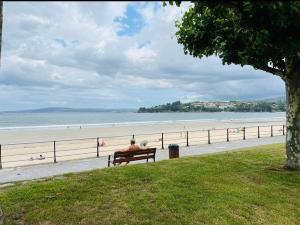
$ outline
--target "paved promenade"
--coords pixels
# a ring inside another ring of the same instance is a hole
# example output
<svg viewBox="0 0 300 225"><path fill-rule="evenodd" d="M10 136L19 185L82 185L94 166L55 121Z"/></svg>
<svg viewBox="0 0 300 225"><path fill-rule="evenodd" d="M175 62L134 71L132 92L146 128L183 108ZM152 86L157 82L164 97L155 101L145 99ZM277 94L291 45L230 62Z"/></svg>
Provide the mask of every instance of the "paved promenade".
<svg viewBox="0 0 300 225"><path fill-rule="evenodd" d="M21 181L37 179L73 172L87 171L88 170L103 168L107 167L107 157L100 158L96 158L68 161L59 162L55 164L45 164L22 167L2 169L0 171L0 184L8 183L17 181ZM278 143L285 143L285 136L277 136L275 137L271 137L256 139L252 139L240 141L227 142L207 145L192 146L180 149L180 157L187 156L197 155L233 150L240 148L257 146L262 145ZM168 159L168 150L158 150L156 159L157 161L164 160ZM134 162L137 163L144 163L144 161Z"/></svg>

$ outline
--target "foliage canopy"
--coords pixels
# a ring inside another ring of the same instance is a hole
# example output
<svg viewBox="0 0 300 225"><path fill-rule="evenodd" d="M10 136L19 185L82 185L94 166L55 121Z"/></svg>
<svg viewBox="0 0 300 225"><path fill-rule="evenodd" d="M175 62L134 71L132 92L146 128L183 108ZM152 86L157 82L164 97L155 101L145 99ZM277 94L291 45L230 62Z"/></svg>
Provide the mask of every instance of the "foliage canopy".
<svg viewBox="0 0 300 225"><path fill-rule="evenodd" d="M176 33L178 43L183 44L185 53L199 58L216 54L222 59L223 64L230 64L251 65L256 69L260 69L280 76L284 79L294 72L289 70L295 69L299 71L300 63L300 2L253 2L247 1L243 2L235 1L222 2L212 1L195 1L193 6L185 13L181 21L177 21L176 25L178 29ZM176 5L180 4L176 1Z"/></svg>

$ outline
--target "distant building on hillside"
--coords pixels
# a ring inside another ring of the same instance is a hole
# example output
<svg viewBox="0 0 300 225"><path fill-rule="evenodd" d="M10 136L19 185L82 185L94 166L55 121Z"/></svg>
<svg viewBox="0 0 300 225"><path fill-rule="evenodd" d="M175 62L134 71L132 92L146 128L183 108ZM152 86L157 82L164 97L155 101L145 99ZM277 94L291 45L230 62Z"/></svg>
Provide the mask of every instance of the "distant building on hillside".
<svg viewBox="0 0 300 225"><path fill-rule="evenodd" d="M199 107L218 107L224 109L222 108L232 107L236 105L236 103L232 102L194 102L190 104L194 105L192 106Z"/></svg>

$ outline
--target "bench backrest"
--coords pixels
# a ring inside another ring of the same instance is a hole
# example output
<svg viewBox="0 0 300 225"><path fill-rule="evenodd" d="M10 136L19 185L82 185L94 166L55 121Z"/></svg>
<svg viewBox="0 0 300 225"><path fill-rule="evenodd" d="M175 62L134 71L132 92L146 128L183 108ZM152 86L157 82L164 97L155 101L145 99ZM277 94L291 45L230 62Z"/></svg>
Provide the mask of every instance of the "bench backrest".
<svg viewBox="0 0 300 225"><path fill-rule="evenodd" d="M131 151L127 151L123 152L124 151L118 151L114 153L114 159L116 159L122 157L131 157L143 155L154 155L156 152L156 148L149 148L145 149Z"/></svg>

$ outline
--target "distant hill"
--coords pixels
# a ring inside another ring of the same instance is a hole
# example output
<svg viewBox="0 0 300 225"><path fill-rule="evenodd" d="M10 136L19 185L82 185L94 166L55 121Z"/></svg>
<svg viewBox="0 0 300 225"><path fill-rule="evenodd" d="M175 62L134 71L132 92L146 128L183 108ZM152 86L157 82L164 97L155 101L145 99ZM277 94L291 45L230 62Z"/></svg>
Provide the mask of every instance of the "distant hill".
<svg viewBox="0 0 300 225"><path fill-rule="evenodd" d="M149 108L143 107L139 108L138 112L141 113L167 112L282 112L286 110L286 105L285 101L276 98L276 99L261 100L243 101L229 101L225 102L221 101L209 102L197 101L186 103L182 103L178 101L161 105L154 106Z"/></svg>
<svg viewBox="0 0 300 225"><path fill-rule="evenodd" d="M276 102L281 101L285 102L286 101L286 97L285 96L281 96L279 97L269 98L261 100L257 100L257 101L272 102Z"/></svg>
<svg viewBox="0 0 300 225"><path fill-rule="evenodd" d="M49 107L47 108L43 108L26 110L12 111L5 111L8 112L22 112L29 113L27 112L38 113L42 113L59 112L136 112L136 110L134 109L106 109L88 108L84 108L76 109L72 108L56 107Z"/></svg>

